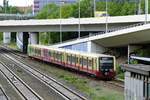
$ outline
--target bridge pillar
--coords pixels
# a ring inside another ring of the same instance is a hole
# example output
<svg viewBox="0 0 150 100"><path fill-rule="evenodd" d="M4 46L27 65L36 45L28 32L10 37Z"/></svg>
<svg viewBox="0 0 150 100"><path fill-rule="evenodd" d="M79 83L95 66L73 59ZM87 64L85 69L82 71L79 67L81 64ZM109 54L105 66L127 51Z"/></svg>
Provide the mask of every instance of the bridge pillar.
<svg viewBox="0 0 150 100"><path fill-rule="evenodd" d="M4 32L3 35L3 43L5 44L9 44L11 40L11 32Z"/></svg>
<svg viewBox="0 0 150 100"><path fill-rule="evenodd" d="M29 43L32 44L39 44L39 33L37 32L33 32L29 34Z"/></svg>
<svg viewBox="0 0 150 100"><path fill-rule="evenodd" d="M128 65L130 62L130 56L131 54L135 54L135 50L137 50L141 48L143 46L139 45L130 45L129 43L128 48Z"/></svg>
<svg viewBox="0 0 150 100"><path fill-rule="evenodd" d="M23 32L23 51L22 49L23 53L27 53L28 41L29 36L28 32Z"/></svg>

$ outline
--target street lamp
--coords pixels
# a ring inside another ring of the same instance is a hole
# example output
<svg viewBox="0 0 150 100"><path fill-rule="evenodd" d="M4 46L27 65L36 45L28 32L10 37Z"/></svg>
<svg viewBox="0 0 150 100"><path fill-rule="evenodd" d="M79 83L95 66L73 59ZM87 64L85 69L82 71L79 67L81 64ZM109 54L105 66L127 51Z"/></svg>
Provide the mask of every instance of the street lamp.
<svg viewBox="0 0 150 100"><path fill-rule="evenodd" d="M78 28L78 37L80 40L80 27L81 29L80 24L80 0L78 0L78 14L79 12L78 17L79 21Z"/></svg>
<svg viewBox="0 0 150 100"><path fill-rule="evenodd" d="M60 42L62 42L62 4L66 3L65 2L64 0L60 0Z"/></svg>
<svg viewBox="0 0 150 100"><path fill-rule="evenodd" d="M108 0L106 0L106 20L105 33L109 32L108 31L108 2L107 4Z"/></svg>
<svg viewBox="0 0 150 100"><path fill-rule="evenodd" d="M147 23L148 19L148 0L145 0L145 25Z"/></svg>
<svg viewBox="0 0 150 100"><path fill-rule="evenodd" d="M141 0L139 0L138 3L138 15L142 14L141 13Z"/></svg>
<svg viewBox="0 0 150 100"><path fill-rule="evenodd" d="M94 16L95 18L96 6L96 0L93 0L94 7L93 12L94 10Z"/></svg>

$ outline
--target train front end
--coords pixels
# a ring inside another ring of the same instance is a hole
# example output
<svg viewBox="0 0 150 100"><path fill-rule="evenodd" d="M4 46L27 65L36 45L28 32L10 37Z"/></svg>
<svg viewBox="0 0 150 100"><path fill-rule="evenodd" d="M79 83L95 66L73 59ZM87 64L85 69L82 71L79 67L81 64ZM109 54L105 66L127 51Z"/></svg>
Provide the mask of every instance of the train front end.
<svg viewBox="0 0 150 100"><path fill-rule="evenodd" d="M116 66L115 63L115 57L100 57L99 60L99 71L100 71L103 78L106 79L114 79L116 74L115 67Z"/></svg>

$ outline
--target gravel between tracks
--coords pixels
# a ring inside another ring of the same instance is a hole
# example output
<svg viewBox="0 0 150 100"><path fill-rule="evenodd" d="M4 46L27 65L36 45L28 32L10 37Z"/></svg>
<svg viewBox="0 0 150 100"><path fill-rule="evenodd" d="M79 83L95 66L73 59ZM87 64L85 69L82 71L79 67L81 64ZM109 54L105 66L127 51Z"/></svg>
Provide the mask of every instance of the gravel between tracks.
<svg viewBox="0 0 150 100"><path fill-rule="evenodd" d="M84 94L82 95L87 96L90 98L93 98L93 95L98 95L98 96L100 95L103 99L103 95L105 94L98 92L102 90L101 86L102 87L106 89L106 91L114 92L114 94L119 94L121 98L120 100L123 100L123 90L124 92L123 88L121 88L119 87L106 84L107 82L99 80L94 80L96 79L89 78L85 76L75 72L71 72L71 73L63 69L63 70L60 68L58 68L62 66L58 66L53 64L46 64L46 63L41 61L35 60L28 58L24 58L20 57L21 60L31 65L34 65L31 67L33 67L45 73L51 77L52 77L66 85L79 93ZM75 85L68 82L68 78L64 78L66 77L61 74L72 75L77 76L79 79L84 80L85 80L86 84L88 84L89 87L93 87L94 89L94 91L89 93L91 94L90 95L86 93L87 92L81 93L83 92L82 89L80 89ZM112 94L106 94L106 96L110 96ZM98 99L91 99L94 100L100 100ZM108 99L111 100L117 100L115 99ZM95 92L96 90L97 92L93 94L93 92ZM119 99L118 97L115 98ZM107 100L106 98L105 100Z"/></svg>
<svg viewBox="0 0 150 100"><path fill-rule="evenodd" d="M54 100L62 100L62 97L56 96L54 96L55 93L48 87L41 82L37 79L28 73L18 66L13 64L13 62L9 60L6 60L4 57L0 56L0 60L6 63L7 63L8 67L16 74L27 84L35 91L39 94L40 94L41 97L45 100L51 100L49 99ZM20 100L22 99L18 99L16 100Z"/></svg>
<svg viewBox="0 0 150 100"><path fill-rule="evenodd" d="M6 91L5 92L10 99L11 100L22 100L22 99L14 89L6 79L0 72L0 84L4 87L2 88Z"/></svg>

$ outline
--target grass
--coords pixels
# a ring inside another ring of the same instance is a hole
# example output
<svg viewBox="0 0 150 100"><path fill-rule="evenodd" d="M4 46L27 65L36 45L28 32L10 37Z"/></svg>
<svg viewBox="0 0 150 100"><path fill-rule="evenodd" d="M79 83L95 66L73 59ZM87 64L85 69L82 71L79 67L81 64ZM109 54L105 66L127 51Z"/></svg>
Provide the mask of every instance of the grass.
<svg viewBox="0 0 150 100"><path fill-rule="evenodd" d="M15 42L11 42L11 43L7 45L9 47L13 49L18 49L18 48Z"/></svg>
<svg viewBox="0 0 150 100"><path fill-rule="evenodd" d="M105 88L104 85L100 85L100 83L98 82L93 82L89 79L85 77L81 77L80 75L74 75L76 74L65 70L59 69L60 68L50 67L50 66L46 64L45 66L44 62L41 66L44 66L40 68L48 73L49 73L64 81L68 84L72 84L70 85L76 88L75 89L79 90L79 91L84 93L86 95L92 100L124 100L124 96L123 92L115 91L117 90L110 89L106 86Z"/></svg>
<svg viewBox="0 0 150 100"><path fill-rule="evenodd" d="M89 85L91 84L88 83L91 83L90 80L86 79L82 79L78 78L75 76L71 76L65 75L64 77L60 77L62 78L69 83L72 84L78 89L82 92L83 92L87 95L93 100L123 100L123 94L115 91L113 90L108 89L108 88L103 87L99 85L93 86L95 87Z"/></svg>

